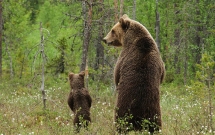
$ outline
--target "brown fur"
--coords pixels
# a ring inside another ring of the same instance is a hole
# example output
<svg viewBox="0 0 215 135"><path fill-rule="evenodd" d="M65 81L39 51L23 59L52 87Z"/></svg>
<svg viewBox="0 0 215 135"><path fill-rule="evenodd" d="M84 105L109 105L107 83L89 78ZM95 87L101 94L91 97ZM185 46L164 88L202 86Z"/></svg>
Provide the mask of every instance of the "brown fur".
<svg viewBox="0 0 215 135"><path fill-rule="evenodd" d="M144 119L156 124L146 125L151 133L162 128L161 120L160 97L160 92L159 87L164 77L165 71L164 65L162 60L157 46L154 40L151 35L145 27L140 23L130 19L127 15L123 15L118 22L111 30L103 40L108 44L114 46L122 46L122 50L115 67L114 75L115 79L116 88L118 95L116 106L115 118L116 122L119 118L123 118L127 115L132 115L133 117L127 121L133 124L134 130L143 130L142 123ZM118 131L123 130L119 126Z"/></svg>
<svg viewBox="0 0 215 135"><path fill-rule="evenodd" d="M68 104L72 111L74 112L75 116L74 120L73 122L76 127L77 125L78 130L82 125L86 127L91 120L90 115L90 109L92 101L92 100L87 89L84 86L84 71L83 71L78 74L70 73L69 75L69 79L70 83L71 91L68 98ZM83 117L83 120L80 120L80 117Z"/></svg>

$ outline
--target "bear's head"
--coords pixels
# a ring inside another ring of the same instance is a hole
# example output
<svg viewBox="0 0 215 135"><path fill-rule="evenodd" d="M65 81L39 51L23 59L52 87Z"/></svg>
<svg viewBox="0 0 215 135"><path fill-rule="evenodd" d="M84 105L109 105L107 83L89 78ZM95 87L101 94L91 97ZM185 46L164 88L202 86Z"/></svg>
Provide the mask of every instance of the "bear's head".
<svg viewBox="0 0 215 135"><path fill-rule="evenodd" d="M116 23L107 35L107 36L103 38L103 40L106 44L114 46L122 46L123 44L123 40L126 32L129 27L130 23L130 19L129 18L125 13L120 19L118 23Z"/></svg>
<svg viewBox="0 0 215 135"><path fill-rule="evenodd" d="M71 88L72 89L80 89L84 87L84 80L85 72L83 71L82 70L79 74L69 73L69 80Z"/></svg>
<svg viewBox="0 0 215 135"><path fill-rule="evenodd" d="M122 46L126 48L128 47L131 48L135 47L142 53L148 53L152 50L156 50L158 49L156 44L154 40L148 30L140 23L136 21L131 19L125 14L119 19L119 22L115 24L108 34L107 35L103 40L106 44L118 47Z"/></svg>

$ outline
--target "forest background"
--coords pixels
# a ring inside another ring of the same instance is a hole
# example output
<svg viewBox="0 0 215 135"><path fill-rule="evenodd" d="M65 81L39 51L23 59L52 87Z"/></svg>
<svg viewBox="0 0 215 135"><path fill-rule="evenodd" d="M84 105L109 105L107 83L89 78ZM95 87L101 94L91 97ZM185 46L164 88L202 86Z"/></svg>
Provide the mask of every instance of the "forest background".
<svg viewBox="0 0 215 135"><path fill-rule="evenodd" d="M74 0L0 0L0 102L0 134L73 134L73 128L72 124L73 114L67 104L67 99L70 89L67 77L69 72L78 73L83 70L87 71L86 80L86 84L93 98L93 104L91 110L92 123L88 130L82 130L79 134L115 134L113 119L114 102L116 97L114 89L113 76L114 65L120 52L120 48L110 47L102 43L102 39L125 12L131 18L138 21L146 27L155 39L161 53L166 69L166 77L164 82L161 87L161 103L162 109L163 129L159 134L171 135L176 134L215 134L214 116L215 94L215 22L215 0L153 0ZM143 132L137 134L145 134L144 130ZM136 134L134 131L129 134Z"/></svg>

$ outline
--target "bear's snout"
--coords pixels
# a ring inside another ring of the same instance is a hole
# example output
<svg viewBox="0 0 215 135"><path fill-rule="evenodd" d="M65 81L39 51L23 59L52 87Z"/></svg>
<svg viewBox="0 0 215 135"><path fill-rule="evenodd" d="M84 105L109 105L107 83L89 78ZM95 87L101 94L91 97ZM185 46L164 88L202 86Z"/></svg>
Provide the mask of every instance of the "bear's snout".
<svg viewBox="0 0 215 135"><path fill-rule="evenodd" d="M104 38L103 37L102 41L107 44L107 40Z"/></svg>
<svg viewBox="0 0 215 135"><path fill-rule="evenodd" d="M112 45L114 41L110 41L105 38L104 37L102 41L109 46L110 45Z"/></svg>

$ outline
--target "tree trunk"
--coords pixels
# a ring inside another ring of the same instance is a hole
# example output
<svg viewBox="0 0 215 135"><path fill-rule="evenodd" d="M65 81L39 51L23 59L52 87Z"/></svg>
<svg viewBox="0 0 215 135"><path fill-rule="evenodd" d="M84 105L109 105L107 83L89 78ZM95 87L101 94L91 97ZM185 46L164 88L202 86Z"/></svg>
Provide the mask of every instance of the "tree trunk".
<svg viewBox="0 0 215 135"><path fill-rule="evenodd" d="M86 67L87 63L86 64L87 60L88 51L90 40L91 31L92 19L92 4L93 0L91 0L90 3L86 1L82 1L82 8L84 19L84 27L83 42L82 60L80 68L80 71L84 71ZM88 10L88 14L87 16L86 9L86 4L87 4L89 8Z"/></svg>
<svg viewBox="0 0 215 135"><path fill-rule="evenodd" d="M202 30L201 24L202 24L199 19L198 17L196 23L197 24L196 27L196 32L195 36L196 34L195 41L197 43L195 43L197 46L195 50L196 55L195 58L196 58L195 61L197 64L200 64L201 54L201 38L200 33ZM199 8L196 8L197 12L196 10L196 15L198 16L202 16L201 15ZM196 0L196 4L199 5L199 0Z"/></svg>
<svg viewBox="0 0 215 135"><path fill-rule="evenodd" d="M160 31L160 21L158 9L158 0L156 0L156 23L155 27L156 33L156 41L159 51L160 49L160 41L159 37Z"/></svg>
<svg viewBox="0 0 215 135"><path fill-rule="evenodd" d="M40 21L40 31L41 37L40 48L41 46L40 50L41 48L40 53L41 53L43 62L42 63L42 70L41 77L42 75L41 84L41 89L43 100L44 109L46 109L46 94L44 89L45 85L45 60L44 45L44 38L42 30L42 24Z"/></svg>
<svg viewBox="0 0 215 135"><path fill-rule="evenodd" d="M136 0L133 0L133 20L136 20Z"/></svg>
<svg viewBox="0 0 215 135"><path fill-rule="evenodd" d="M4 37L5 46L6 50L10 63L9 62L10 68L10 77L12 78L14 75L13 67L13 63L12 59L9 48L9 45L6 39L6 37Z"/></svg>
<svg viewBox="0 0 215 135"><path fill-rule="evenodd" d="M187 76L188 76L187 73L188 72L188 52L187 49L188 49L188 46L187 46L188 43L187 43L187 41L185 41L185 49L184 49L185 51L184 51L184 85L186 85L187 84ZM186 39L185 39L186 40Z"/></svg>
<svg viewBox="0 0 215 135"><path fill-rule="evenodd" d="M2 13L2 0L0 0L0 79L2 76L2 40L3 26Z"/></svg>
<svg viewBox="0 0 215 135"><path fill-rule="evenodd" d="M208 124L209 130L213 131L213 123L212 125L213 121L213 114L212 107L213 109L212 102L212 94L210 85L211 81L211 78L210 78L207 80L208 84L208 101L209 99L208 107L209 111L208 109L209 112L208 117L208 122L209 120ZM209 68L208 70L210 70Z"/></svg>
<svg viewBox="0 0 215 135"><path fill-rule="evenodd" d="M183 52L181 52L184 57L184 66L183 64L184 68L184 72L183 74L184 78L183 76L184 81L184 85L188 84L187 83L188 73L188 68L189 54L188 56L189 50L188 46L189 42L189 34L190 34L189 30L190 30L188 25L189 23L189 18L185 15L183 18L183 23L184 23L183 25L184 33L182 37L183 47L181 48L185 48L183 50Z"/></svg>
<svg viewBox="0 0 215 135"><path fill-rule="evenodd" d="M175 15L176 21L175 19L176 29L174 31L174 42L175 48L174 63L175 73L178 74L180 74L181 70L179 57L180 57L181 48L180 37L181 39L180 35L180 31L181 32L179 28L179 26L181 22L180 15L179 17L180 10L178 10L178 3L177 3L175 4L174 5L175 11Z"/></svg>
<svg viewBox="0 0 215 135"><path fill-rule="evenodd" d="M104 19L103 15L101 15L101 19L100 17L98 24L99 22L98 31L98 36L96 42L96 57L95 70L98 70L99 69L99 65L102 65L103 67L104 63L104 48L101 43L102 40L104 35L103 33L103 29ZM103 7L100 7L99 10L100 13L104 12L103 11ZM101 5L103 5L103 1L104 0L100 0L100 3L102 3Z"/></svg>
<svg viewBox="0 0 215 135"><path fill-rule="evenodd" d="M124 12L123 10L124 6L124 0L120 0L120 17L124 16L123 15L123 11Z"/></svg>
<svg viewBox="0 0 215 135"><path fill-rule="evenodd" d="M118 0L114 0L114 4L115 14L115 23L117 23L119 18L118 15Z"/></svg>

